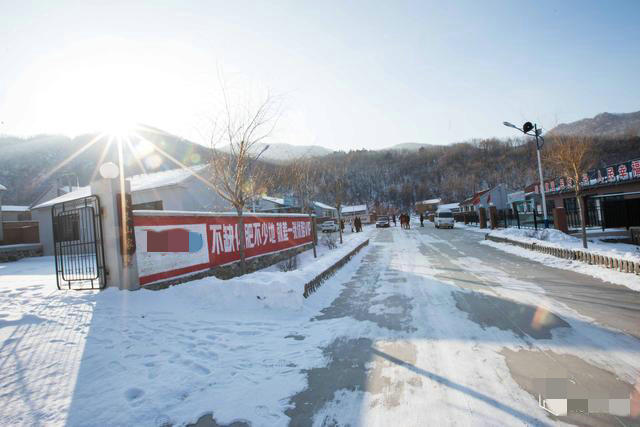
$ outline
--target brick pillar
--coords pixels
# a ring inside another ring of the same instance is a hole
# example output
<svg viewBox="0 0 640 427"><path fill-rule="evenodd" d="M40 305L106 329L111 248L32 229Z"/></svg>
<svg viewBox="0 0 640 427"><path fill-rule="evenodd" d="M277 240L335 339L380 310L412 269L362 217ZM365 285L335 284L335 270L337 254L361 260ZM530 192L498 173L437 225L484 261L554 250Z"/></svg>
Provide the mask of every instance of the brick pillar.
<svg viewBox="0 0 640 427"><path fill-rule="evenodd" d="M498 217L497 210L496 206L490 206L489 209L489 217L490 221L491 229L497 229L498 227Z"/></svg>
<svg viewBox="0 0 640 427"><path fill-rule="evenodd" d="M486 210L483 206L478 208L479 228L484 229L488 228L487 227L487 215Z"/></svg>
<svg viewBox="0 0 640 427"><path fill-rule="evenodd" d="M554 224L555 228L564 233L568 234L568 228L566 212L563 207L554 207L553 212Z"/></svg>
<svg viewBox="0 0 640 427"><path fill-rule="evenodd" d="M120 241L122 235L118 219L120 214L118 209L117 196L121 191L119 179L99 179L90 183L92 194L98 196L102 213L102 233L105 262L105 267L107 271L107 286L130 290L136 290L140 288L137 262L135 254L131 257L127 257L128 263L125 263L125 257L123 257ZM125 180L124 189L126 194L130 194L130 182Z"/></svg>

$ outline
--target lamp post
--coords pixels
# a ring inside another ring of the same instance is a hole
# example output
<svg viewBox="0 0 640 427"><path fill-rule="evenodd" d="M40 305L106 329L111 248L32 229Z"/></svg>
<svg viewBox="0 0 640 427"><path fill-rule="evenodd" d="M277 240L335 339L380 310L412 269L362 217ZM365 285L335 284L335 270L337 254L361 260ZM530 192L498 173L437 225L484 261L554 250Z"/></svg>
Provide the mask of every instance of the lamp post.
<svg viewBox="0 0 640 427"><path fill-rule="evenodd" d="M508 127L516 129L529 136L534 136L536 140L537 157L539 178L540 182L540 191L542 195L542 199L544 222L544 227L549 229L549 223L547 211L545 192L541 161L541 157L540 152L544 144L544 138L541 136L542 130L537 128L537 124L532 124L531 122L527 122L520 128L509 122L504 121L503 124ZM534 134L528 133L533 130Z"/></svg>

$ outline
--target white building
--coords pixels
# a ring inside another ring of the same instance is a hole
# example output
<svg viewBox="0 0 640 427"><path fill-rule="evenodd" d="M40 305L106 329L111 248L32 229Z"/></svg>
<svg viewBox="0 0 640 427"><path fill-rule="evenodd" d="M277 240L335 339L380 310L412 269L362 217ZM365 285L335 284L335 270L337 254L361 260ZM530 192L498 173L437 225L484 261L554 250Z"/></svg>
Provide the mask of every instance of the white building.
<svg viewBox="0 0 640 427"><path fill-rule="evenodd" d="M312 202L313 206L314 214L319 218L337 218L337 208L325 204L317 201Z"/></svg>
<svg viewBox="0 0 640 427"><path fill-rule="evenodd" d="M194 172L205 179L208 175L208 168L205 164L187 169L178 169L134 176L126 179L130 182L133 210L166 210L189 211L227 211L232 210L230 204L222 199L213 189L195 176ZM53 230L51 212L52 205L90 196L92 191L89 185L31 207L32 219L39 221L40 242L43 246L44 255L53 255Z"/></svg>
<svg viewBox="0 0 640 427"><path fill-rule="evenodd" d="M366 204L361 204L363 205L343 206L341 208L341 216L343 220L348 221L359 217L363 223L370 223L370 215Z"/></svg>
<svg viewBox="0 0 640 427"><path fill-rule="evenodd" d="M27 221L31 219L31 214L29 206L13 205L1 205L0 209L2 213L2 221Z"/></svg>

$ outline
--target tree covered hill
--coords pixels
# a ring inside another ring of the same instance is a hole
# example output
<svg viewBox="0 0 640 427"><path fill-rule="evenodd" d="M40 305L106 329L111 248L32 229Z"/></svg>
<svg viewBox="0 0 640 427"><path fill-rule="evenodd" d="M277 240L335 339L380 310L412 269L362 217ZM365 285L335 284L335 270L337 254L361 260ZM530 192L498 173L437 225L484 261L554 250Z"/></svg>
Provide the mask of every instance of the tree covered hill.
<svg viewBox="0 0 640 427"><path fill-rule="evenodd" d="M344 175L344 204L374 202L401 207L409 207L416 201L439 197L448 202L461 201L475 191L504 183L513 190L518 190L538 180L535 146L531 141L487 139L444 146L422 147L418 150L399 150L377 151L362 150L334 153L319 159L310 159L307 166L298 163L286 165L281 171L280 185L273 191L293 192L295 188L296 170L302 167L309 167L314 187L311 192L316 199L331 204L337 183L336 176ZM594 156L598 159L598 167L633 158L640 158L640 137L598 138L592 140ZM543 163L546 177L555 176L555 172L548 165ZM543 150L553 150L553 141L548 141Z"/></svg>
<svg viewBox="0 0 640 427"><path fill-rule="evenodd" d="M28 138L0 137L0 183L8 188L3 197L3 204L20 204L29 205L53 185L63 186L74 185L77 181L82 185L87 185L100 164L110 160L114 162L117 158L116 143L111 145L102 158L109 141L107 137L100 138L92 144L98 135L83 135L72 138L61 135L38 135ZM151 128L140 131L148 139L174 158L187 165L199 164L208 159L209 150L202 146ZM146 144L141 144L139 140L134 139L130 142L134 152L148 153L140 163L127 144L123 144L126 161L125 172L127 176L143 173L142 167L148 171L156 171L176 168L177 166L159 154L148 154L150 147Z"/></svg>
<svg viewBox="0 0 640 427"><path fill-rule="evenodd" d="M477 190L503 183L515 191L537 180L536 158L534 144L520 139L486 139L448 145L428 145L382 150L357 150L346 152L332 152L324 156L270 164L268 168L274 175L266 190L275 196L295 192L298 173L301 167L307 168L312 186L309 190L314 199L335 204L335 190L338 178L343 176L344 204L378 202L399 207L412 205L416 201L440 196L447 201L460 201ZM9 188L3 197L4 204L30 204L52 185L75 185L76 175L80 185L87 185L100 164L108 160L115 161L117 153L112 146L103 160L101 156L108 142L106 138L89 145L96 135L85 135L74 138L58 135L41 135L28 138L0 137L0 183ZM149 127L143 136L162 150L185 165L204 164L209 158L211 149ZM640 137L593 138L593 150L601 166L633 158L640 158ZM177 168L176 164L138 141L132 141L133 153L125 143L125 168L127 177L143 172L142 165L147 172ZM554 172L545 164L545 176L553 176ZM548 141L543 150L552 150L552 142ZM135 152L144 154L137 159Z"/></svg>
<svg viewBox="0 0 640 427"><path fill-rule="evenodd" d="M595 137L636 136L640 136L640 111L629 113L601 113L592 118L586 118L573 122L559 125L549 131L549 135L588 136Z"/></svg>

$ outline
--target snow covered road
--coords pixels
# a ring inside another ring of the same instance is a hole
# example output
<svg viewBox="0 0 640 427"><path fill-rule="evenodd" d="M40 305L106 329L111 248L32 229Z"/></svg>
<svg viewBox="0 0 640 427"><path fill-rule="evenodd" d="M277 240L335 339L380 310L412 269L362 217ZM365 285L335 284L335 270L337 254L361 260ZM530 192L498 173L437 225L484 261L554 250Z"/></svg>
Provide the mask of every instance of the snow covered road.
<svg viewBox="0 0 640 427"><path fill-rule="evenodd" d="M330 326L342 329L341 337L323 349L329 365L307 371L308 388L293 396L294 407L287 412L294 425L545 425L566 422L590 425L631 425L639 422L614 406L637 391L640 365L639 316L640 304L638 293L571 272L553 269L480 245L481 235L463 230L436 230L429 224L426 228L380 230L363 262L342 293L315 321L343 320ZM565 390L565 398L569 396L569 416L553 417L538 405L538 391L545 387L543 398L561 397L550 383ZM594 405L609 398L607 410L620 416L583 414L588 411L598 412Z"/></svg>
<svg viewBox="0 0 640 427"><path fill-rule="evenodd" d="M637 292L570 271L554 269L482 244L483 234L461 229L437 230L429 223L425 228L365 229L372 243L306 300L288 296L308 272L261 271L227 283L208 278L160 291L82 293L57 291L47 259L28 259L0 265L0 425L7 425L196 425L316 426L341 425L553 425L567 423L585 425L635 425L639 424L640 350L640 298ZM569 397L568 416L554 416L538 405L539 395L547 399L549 409L559 414L563 409L561 397ZM278 285L277 298L257 299L250 292L259 292ZM586 412L615 412L615 416ZM235 291L221 294L221 286Z"/></svg>

